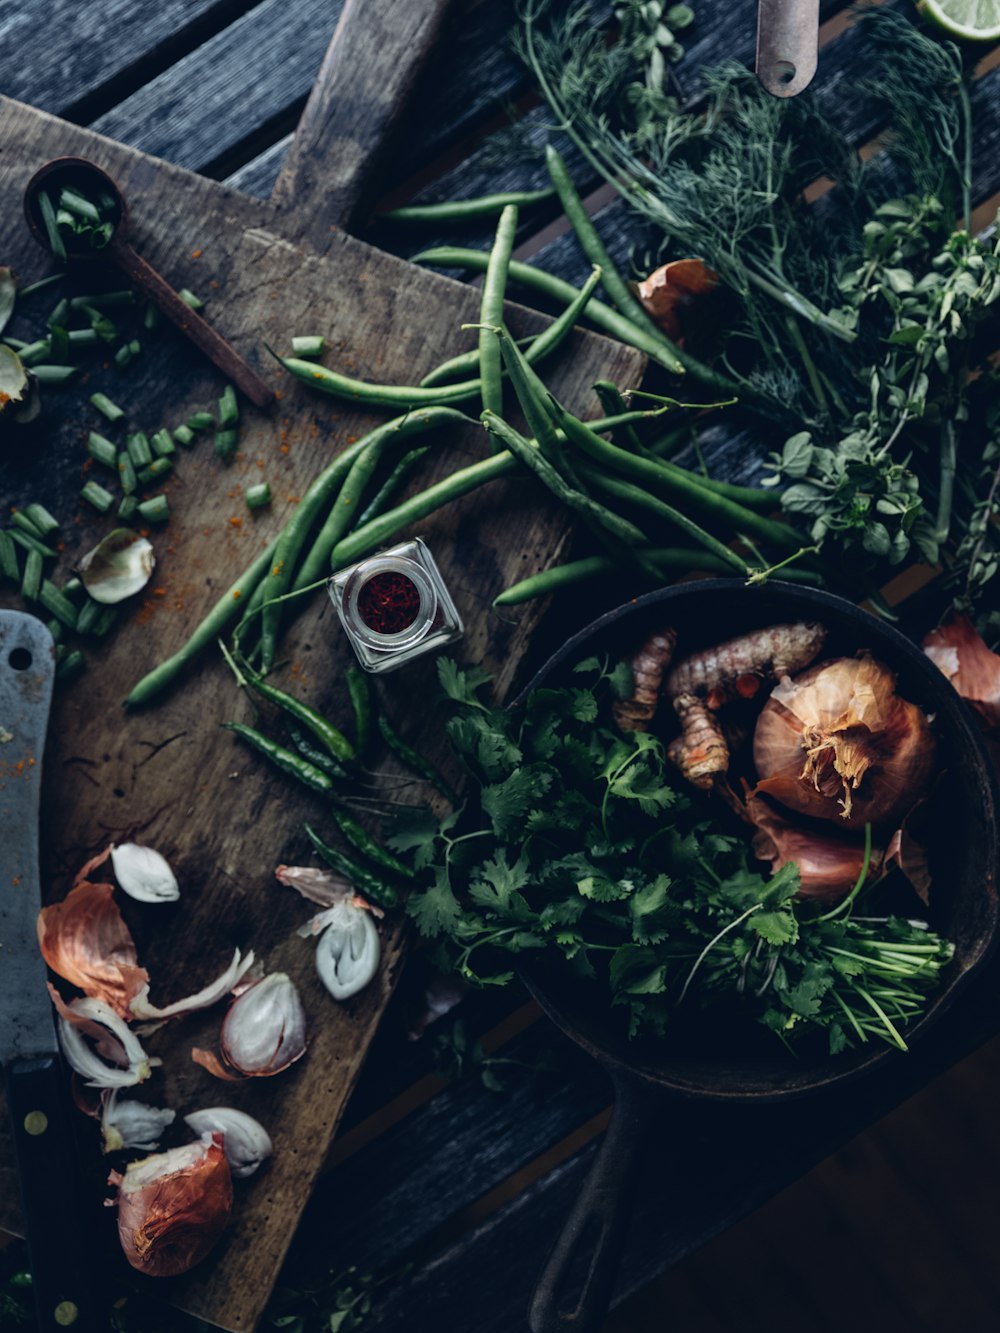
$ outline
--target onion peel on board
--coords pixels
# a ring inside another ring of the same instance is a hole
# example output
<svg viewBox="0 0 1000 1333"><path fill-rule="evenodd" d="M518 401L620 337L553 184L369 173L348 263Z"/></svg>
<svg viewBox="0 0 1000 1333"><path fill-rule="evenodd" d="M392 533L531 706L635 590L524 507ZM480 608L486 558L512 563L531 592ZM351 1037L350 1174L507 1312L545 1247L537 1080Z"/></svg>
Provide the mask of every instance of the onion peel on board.
<svg viewBox="0 0 1000 1333"><path fill-rule="evenodd" d="M694 308L702 298L716 291L720 281L719 275L699 258L691 257L672 261L657 268L637 284L636 290L639 301L655 324L673 341L683 345L687 325Z"/></svg>
<svg viewBox="0 0 1000 1333"><path fill-rule="evenodd" d="M46 963L53 972L91 997L105 1001L123 1018L130 1017L130 1002L149 984L149 973L138 964L135 942L113 898L114 885L94 882L79 876L65 899L40 909L37 928L39 948ZM105 859L106 853L84 867L81 876Z"/></svg>
<svg viewBox="0 0 1000 1333"><path fill-rule="evenodd" d="M1000 656L989 649L967 616L953 611L943 623L925 636L921 644L925 653L936 664L959 694L977 713L984 731L991 737L1000 738Z"/></svg>

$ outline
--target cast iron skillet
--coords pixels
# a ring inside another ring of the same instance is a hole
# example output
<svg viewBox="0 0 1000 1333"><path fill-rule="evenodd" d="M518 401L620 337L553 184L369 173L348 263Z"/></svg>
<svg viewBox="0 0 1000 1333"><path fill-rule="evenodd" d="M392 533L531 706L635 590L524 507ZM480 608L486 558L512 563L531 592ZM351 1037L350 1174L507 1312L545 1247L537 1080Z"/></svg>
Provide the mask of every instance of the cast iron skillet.
<svg viewBox="0 0 1000 1333"><path fill-rule="evenodd" d="M679 631L678 656L754 628L785 621L820 620L829 630L822 656L850 655L865 647L897 673L899 692L935 716L940 765L949 774L934 796L941 842L929 848L936 892L931 901L931 924L955 943L957 954L923 1018L905 1032L911 1045L944 1012L969 975L989 955L999 923L996 877L1000 797L992 765L970 713L941 671L914 644L886 623L833 595L775 582L752 588L737 580L713 580L666 587L611 611L569 640L540 670L512 706L516 708L533 689L568 683L573 665L587 655L609 652L614 659L632 652L653 629L672 625ZM522 976L550 1019L605 1067L616 1086L616 1109L599 1154L536 1286L528 1319L533 1333L588 1332L599 1327L609 1305L642 1141L654 1111L663 1119L658 1097L663 1092L753 1104L801 1096L862 1075L889 1058L907 1058L881 1042L830 1058L820 1050L793 1060L774 1037L757 1026L735 1030L731 1021L716 1029L692 1010L665 1040L630 1040L600 986L578 982L562 971L526 967Z"/></svg>

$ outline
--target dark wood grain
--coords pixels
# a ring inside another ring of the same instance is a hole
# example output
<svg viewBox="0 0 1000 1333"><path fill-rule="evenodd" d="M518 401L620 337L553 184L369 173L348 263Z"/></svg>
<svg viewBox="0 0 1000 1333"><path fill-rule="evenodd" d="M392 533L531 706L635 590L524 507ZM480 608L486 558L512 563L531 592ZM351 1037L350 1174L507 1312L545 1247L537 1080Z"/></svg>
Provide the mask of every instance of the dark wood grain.
<svg viewBox="0 0 1000 1333"><path fill-rule="evenodd" d="M410 98L415 80L437 38L451 0L408 0L404 7L392 0L348 0L273 190L273 201L290 217L285 229L323 254L329 247L332 228L348 226L375 187L378 169L391 147L397 120ZM369 78L358 78L367 62Z"/></svg>

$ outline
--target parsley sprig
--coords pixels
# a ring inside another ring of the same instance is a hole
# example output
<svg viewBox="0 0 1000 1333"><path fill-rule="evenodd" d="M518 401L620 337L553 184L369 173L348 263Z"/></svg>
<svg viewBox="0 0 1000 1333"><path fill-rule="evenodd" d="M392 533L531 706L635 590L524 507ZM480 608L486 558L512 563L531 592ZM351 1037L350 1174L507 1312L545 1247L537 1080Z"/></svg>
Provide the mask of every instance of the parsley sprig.
<svg viewBox="0 0 1000 1333"><path fill-rule="evenodd" d="M395 851L411 857L423 883L410 897L409 912L441 961L475 984L503 985L512 979L518 954L543 951L608 992L610 1004L624 1008L628 1031L662 1033L689 1010L729 1006L736 1017L761 1023L788 1044L820 1028L831 1052L878 1038L905 1049L904 1026L920 1014L953 948L919 921L856 914L856 895L830 911L798 898L798 868L790 864L768 879L754 863L745 835L725 829L705 802L676 787L659 737L645 733L620 734L610 722L610 702L632 688L629 669L589 658L576 666L577 685L535 691L521 709L499 710L485 700L486 673L440 662L440 682L453 707L447 735L474 780L466 807L439 820L423 807L407 812L388 841Z"/></svg>

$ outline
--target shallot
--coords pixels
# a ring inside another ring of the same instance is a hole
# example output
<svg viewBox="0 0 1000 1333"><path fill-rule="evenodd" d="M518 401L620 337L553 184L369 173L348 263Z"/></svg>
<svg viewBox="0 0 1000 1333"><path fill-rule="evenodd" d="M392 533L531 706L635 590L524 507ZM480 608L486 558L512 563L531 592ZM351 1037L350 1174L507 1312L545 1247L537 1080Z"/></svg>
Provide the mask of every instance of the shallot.
<svg viewBox="0 0 1000 1333"><path fill-rule="evenodd" d="M934 769L935 741L925 712L896 693L896 678L889 668L867 655L826 661L776 686L760 715L754 735L753 756L759 779L756 792L770 795L788 809L857 829L868 823L875 825L897 824L926 792Z"/></svg>
<svg viewBox="0 0 1000 1333"><path fill-rule="evenodd" d="M172 1276L186 1272L202 1261L219 1239L229 1219L233 1197L231 1174L222 1146L222 1134L205 1133L199 1141L130 1163L124 1174L112 1171L108 1183L117 1187L118 1226L119 1240L128 1263L148 1276Z"/></svg>
<svg viewBox="0 0 1000 1333"><path fill-rule="evenodd" d="M220 1058L214 1052L193 1048L191 1058L218 1077L226 1079L269 1076L281 1072L303 1056L307 1048L306 1017L297 989L285 973L273 973L249 985L232 1003L223 1021L220 1037Z"/></svg>
<svg viewBox="0 0 1000 1333"><path fill-rule="evenodd" d="M133 1148L152 1152L158 1148L160 1135L174 1121L176 1114L172 1109L154 1107L133 1099L118 1101L118 1089L110 1089L104 1093L101 1126L104 1154Z"/></svg>
<svg viewBox="0 0 1000 1333"><path fill-rule="evenodd" d="M368 985L376 973L380 959L381 949L378 932L370 913L364 906L358 906L350 900L344 900L316 916L298 932L302 936L320 934L315 957L317 972L324 985L336 1000L345 1000Z"/></svg>
<svg viewBox="0 0 1000 1333"><path fill-rule="evenodd" d="M196 1134L214 1133L223 1137L223 1148L233 1176L237 1178L245 1178L255 1173L265 1159L273 1154L273 1144L267 1132L259 1122L246 1113L231 1107L213 1107L197 1111L185 1117L185 1123Z"/></svg>
<svg viewBox="0 0 1000 1333"><path fill-rule="evenodd" d="M115 604L139 592L148 582L155 566L153 548L148 539L127 528L118 528L109 533L89 552L80 560L79 576L92 600L104 604Z"/></svg>
<svg viewBox="0 0 1000 1333"><path fill-rule="evenodd" d="M119 885L127 895L138 901L149 903L175 902L180 896L178 883L168 863L162 854L152 848L133 843L126 843L111 847L110 856L113 869Z"/></svg>

